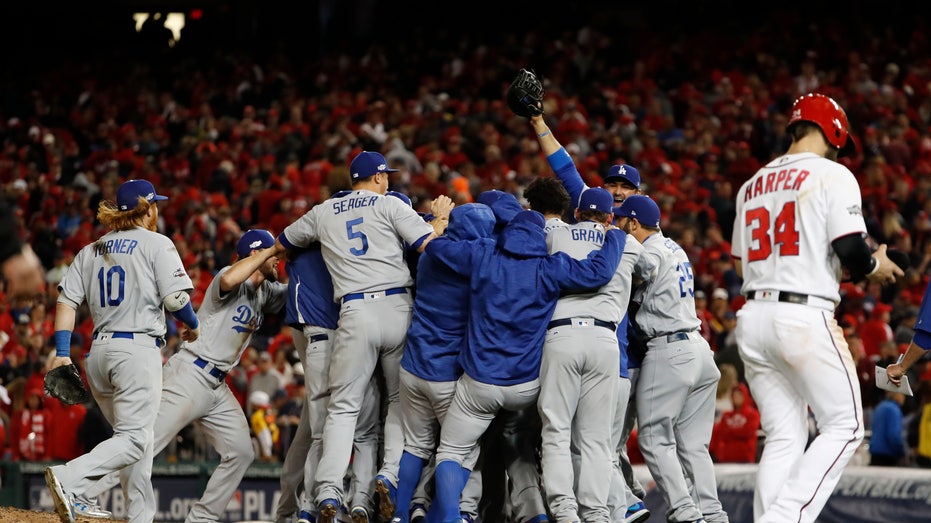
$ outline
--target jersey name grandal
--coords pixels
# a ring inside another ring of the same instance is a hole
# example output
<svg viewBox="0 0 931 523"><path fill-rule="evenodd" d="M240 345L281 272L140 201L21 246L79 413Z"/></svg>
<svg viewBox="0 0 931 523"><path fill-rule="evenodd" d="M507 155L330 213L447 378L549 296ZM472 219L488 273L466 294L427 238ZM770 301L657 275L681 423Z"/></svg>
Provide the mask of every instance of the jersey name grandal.
<svg viewBox="0 0 931 523"><path fill-rule="evenodd" d="M337 199L333 203L334 214L339 214L342 212L348 211L352 209L373 205L379 198L378 196L360 196L358 197Z"/></svg>
<svg viewBox="0 0 931 523"><path fill-rule="evenodd" d="M758 177L754 184L748 184L745 190L744 199L745 202L753 198L770 192L782 190L798 190L800 186L809 175L809 171L805 170L800 171L795 168L769 172L764 176Z"/></svg>
<svg viewBox="0 0 931 523"><path fill-rule="evenodd" d="M577 241L584 241L596 243L600 245L604 242L604 235L601 231L593 229L579 229L573 228L571 231L572 240Z"/></svg>
<svg viewBox="0 0 931 523"><path fill-rule="evenodd" d="M94 244L94 251L95 257L97 256L109 254L132 254L139 241L132 239L114 239L104 242L98 242Z"/></svg>

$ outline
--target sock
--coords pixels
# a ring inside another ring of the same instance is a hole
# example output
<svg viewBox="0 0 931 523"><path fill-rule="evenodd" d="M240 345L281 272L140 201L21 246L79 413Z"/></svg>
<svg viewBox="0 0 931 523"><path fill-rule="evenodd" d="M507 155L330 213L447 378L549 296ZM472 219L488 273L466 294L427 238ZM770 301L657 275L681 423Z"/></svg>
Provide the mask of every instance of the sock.
<svg viewBox="0 0 931 523"><path fill-rule="evenodd" d="M436 501L431 508L431 513L435 507L438 512L436 521L443 523L457 523L461 521L459 502L465 483L462 468L457 462L447 460L437 464L435 473L436 489Z"/></svg>
<svg viewBox="0 0 931 523"><path fill-rule="evenodd" d="M426 461L405 451L402 455L399 466L395 516L400 518L402 523L407 523L409 519L410 506L414 491L420 480L425 462Z"/></svg>

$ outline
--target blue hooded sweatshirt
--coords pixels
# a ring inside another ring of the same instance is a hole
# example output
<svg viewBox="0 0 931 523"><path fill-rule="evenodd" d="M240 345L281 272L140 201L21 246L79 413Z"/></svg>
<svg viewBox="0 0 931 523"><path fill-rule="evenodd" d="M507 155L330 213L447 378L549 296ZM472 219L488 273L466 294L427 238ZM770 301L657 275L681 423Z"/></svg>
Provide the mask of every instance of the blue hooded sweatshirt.
<svg viewBox="0 0 931 523"><path fill-rule="evenodd" d="M486 238L469 241L458 241L445 237L432 240L424 250L457 273L470 276L471 296L470 300L467 343L460 358L463 369L473 379L487 384L507 386L525 383L538 378L544 337L556 303L561 293L590 291L607 283L616 271L626 240L626 234L617 228L608 232L602 249L593 251L586 260L575 260L564 252L548 255L542 215L535 211L522 211L511 220L497 239Z"/></svg>
<svg viewBox="0 0 931 523"><path fill-rule="evenodd" d="M513 194L498 190L488 190L480 194L478 198L478 202L489 206L493 212L496 220L494 234L498 235L516 214L524 210L516 198Z"/></svg>
<svg viewBox="0 0 931 523"><path fill-rule="evenodd" d="M456 381L463 372L458 359L466 340L470 294L469 277L455 273L428 252L424 252L419 259L416 277L416 287L418 291L415 298L412 320L407 335L407 342L401 362L402 368L414 375L430 382ZM471 203L458 206L452 210L444 237L457 241L465 241L491 237L495 224L495 217L489 207L480 203Z"/></svg>

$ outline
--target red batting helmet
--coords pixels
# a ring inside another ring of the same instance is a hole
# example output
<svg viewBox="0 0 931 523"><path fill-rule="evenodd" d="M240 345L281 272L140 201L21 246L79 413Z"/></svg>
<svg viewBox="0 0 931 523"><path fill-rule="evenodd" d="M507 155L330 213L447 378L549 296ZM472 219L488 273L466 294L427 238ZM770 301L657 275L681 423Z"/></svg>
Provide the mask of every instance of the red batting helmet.
<svg viewBox="0 0 931 523"><path fill-rule="evenodd" d="M810 93L800 97L794 102L788 126L800 121L807 121L816 124L822 131L828 142L834 147L840 150L839 156L850 155L855 151L855 142L849 132L849 124L845 111L830 97L815 93Z"/></svg>

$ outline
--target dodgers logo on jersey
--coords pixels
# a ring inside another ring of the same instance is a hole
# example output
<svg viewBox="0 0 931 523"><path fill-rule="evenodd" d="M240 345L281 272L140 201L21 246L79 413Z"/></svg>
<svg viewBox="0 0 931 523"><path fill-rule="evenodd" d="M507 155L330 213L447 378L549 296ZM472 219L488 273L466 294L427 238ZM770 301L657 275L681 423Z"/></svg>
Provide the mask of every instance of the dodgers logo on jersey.
<svg viewBox="0 0 931 523"><path fill-rule="evenodd" d="M259 329L261 322L261 316L253 313L252 309L246 305L241 305L236 309L236 315L231 319L238 324L232 327L235 331L241 334L252 334Z"/></svg>

